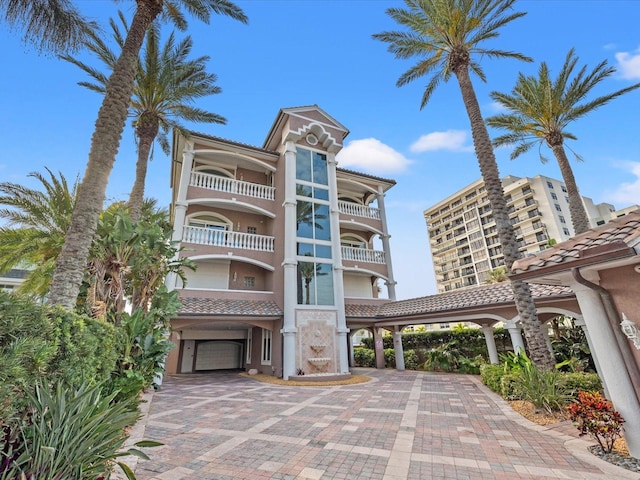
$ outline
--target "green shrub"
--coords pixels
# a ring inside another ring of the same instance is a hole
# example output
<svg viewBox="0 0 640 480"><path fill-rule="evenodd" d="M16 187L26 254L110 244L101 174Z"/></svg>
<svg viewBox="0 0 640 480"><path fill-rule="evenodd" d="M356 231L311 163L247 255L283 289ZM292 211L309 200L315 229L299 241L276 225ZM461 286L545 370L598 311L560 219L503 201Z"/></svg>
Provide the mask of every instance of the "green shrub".
<svg viewBox="0 0 640 480"><path fill-rule="evenodd" d="M506 374L505 369L503 365L493 364L485 364L480 366L480 373L483 384L496 393L502 396L501 378Z"/></svg>
<svg viewBox="0 0 640 480"><path fill-rule="evenodd" d="M362 367L372 367L372 368L376 366L375 361L375 354L373 350L366 348L358 347L354 349L354 356L355 366Z"/></svg>
<svg viewBox="0 0 640 480"><path fill-rule="evenodd" d="M499 394L504 398L508 400L520 400L524 397L521 386L522 380L521 371L516 373L506 373L500 377L500 389Z"/></svg>
<svg viewBox="0 0 640 480"><path fill-rule="evenodd" d="M548 371L538 368L533 363L524 367L517 377L516 385L517 393L522 393L522 399L529 401L534 404L537 408L543 409L550 413L560 410L567 404L571 397L566 394L559 380L561 375L557 370Z"/></svg>
<svg viewBox="0 0 640 480"><path fill-rule="evenodd" d="M410 370L417 370L419 367L419 361L418 356L414 350L405 350L404 353L405 369Z"/></svg>
<svg viewBox="0 0 640 480"><path fill-rule="evenodd" d="M560 385L566 393L571 395L572 397L576 397L578 391L597 392L603 392L602 383L600 378L597 373L578 372L573 373L562 373L559 378Z"/></svg>
<svg viewBox="0 0 640 480"><path fill-rule="evenodd" d="M135 400L114 403L114 395L102 396L100 384L92 387L82 386L78 389L70 389L58 381L54 388L36 385L34 393L27 393L30 414L19 427L19 433L6 459L0 467L0 479L59 479L92 480L99 478L107 478L115 462L122 467L129 478L136 478L127 466L116 461L119 457L132 454L149 459L145 454L136 449L120 452L127 437L124 433L126 427L134 424L139 415L135 407ZM135 446L156 446L158 442L139 442Z"/></svg>

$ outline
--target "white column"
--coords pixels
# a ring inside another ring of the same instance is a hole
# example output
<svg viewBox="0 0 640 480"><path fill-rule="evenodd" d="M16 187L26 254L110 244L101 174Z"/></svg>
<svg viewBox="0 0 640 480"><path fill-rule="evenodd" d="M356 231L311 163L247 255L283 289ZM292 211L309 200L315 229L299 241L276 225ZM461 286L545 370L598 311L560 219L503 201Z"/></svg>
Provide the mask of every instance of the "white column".
<svg viewBox="0 0 640 480"><path fill-rule="evenodd" d="M329 199L330 205L330 225L333 256L333 272L334 300L337 312L336 338L339 356L339 364L337 367L339 373L349 373L347 337L349 330L346 324L346 319L344 297L344 283L343 274L344 270L341 257L340 232L339 218L340 214L338 203L337 181L336 170L337 165L335 152L327 152L327 163L328 183L330 191Z"/></svg>
<svg viewBox="0 0 640 480"><path fill-rule="evenodd" d="M349 359L349 365L351 366L355 366L355 359L353 341L353 337L355 333L350 331L348 335L348 339Z"/></svg>
<svg viewBox="0 0 640 480"><path fill-rule="evenodd" d="M505 325L510 335L511 342L514 349L514 353L518 354L520 352L525 352L525 347L522 335L522 328L514 322L515 323L510 323Z"/></svg>
<svg viewBox="0 0 640 480"><path fill-rule="evenodd" d="M494 336L493 335L493 327L489 326L482 326L482 331L485 337L486 342L489 355L490 363L494 364L498 364L499 362L498 354Z"/></svg>
<svg viewBox="0 0 640 480"><path fill-rule="evenodd" d="M173 207L173 224L172 241L177 242L179 246L182 241L183 229L185 222L187 207L187 191L189 187L191 172L193 167L194 155L192 142L187 142L183 153L182 164L179 183L177 187L176 201ZM175 290L178 286L178 275L173 272L168 274L165 280L165 284L169 290ZM175 258L179 257L179 252Z"/></svg>
<svg viewBox="0 0 640 480"><path fill-rule="evenodd" d="M609 322L599 293L583 285L575 283L569 285L576 295L592 344L592 354L597 363L602 380L606 384L610 399L625 420L624 434L630 454L634 457L640 458L640 406L637 397L611 326Z"/></svg>
<svg viewBox="0 0 640 480"><path fill-rule="evenodd" d="M284 234L284 258L283 262L284 294L284 314L283 327L281 331L283 335L283 376L285 380L296 374L296 323L297 289L298 285L297 278L296 243L296 200L295 195L296 149L294 141L287 141L285 145L285 191L284 212L285 221Z"/></svg>
<svg viewBox="0 0 640 480"><path fill-rule="evenodd" d="M594 362L596 370L600 378L602 383L603 389L607 398L611 398L607 388L606 383L603 377L601 368L598 361L597 357L593 354L594 348L592 341L590 337L590 333L584 321L584 318L577 318L573 321L575 325L580 327L584 333L586 338L589 349L592 354L592 358Z"/></svg>
<svg viewBox="0 0 640 480"><path fill-rule="evenodd" d="M385 205L384 200L385 195L381 186L379 186L377 196L376 196L382 224L382 231L383 233L381 239L385 255L385 259L388 279L387 283L389 299L395 302L396 298L396 294L395 287L396 283L393 272L391 257L390 245L389 241L390 237L388 230Z"/></svg>
<svg viewBox="0 0 640 480"><path fill-rule="evenodd" d="M373 329L373 334L375 357L375 363L377 369L385 369L384 344L382 334L382 328L376 327L374 325Z"/></svg>
<svg viewBox="0 0 640 480"><path fill-rule="evenodd" d="M402 339L402 332L400 327L394 327L393 338L394 349L396 364L396 369L400 371L405 371L405 366L403 350Z"/></svg>

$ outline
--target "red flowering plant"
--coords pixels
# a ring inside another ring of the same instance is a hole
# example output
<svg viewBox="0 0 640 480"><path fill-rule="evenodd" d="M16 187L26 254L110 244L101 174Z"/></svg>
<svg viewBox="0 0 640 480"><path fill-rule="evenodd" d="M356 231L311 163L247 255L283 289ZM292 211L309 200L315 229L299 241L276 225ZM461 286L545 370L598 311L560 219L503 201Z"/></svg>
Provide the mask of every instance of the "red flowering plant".
<svg viewBox="0 0 640 480"><path fill-rule="evenodd" d="M612 451L615 440L621 436L623 419L619 412L614 409L612 403L601 394L597 392L591 392L579 391L575 402L570 405L568 409L572 421L577 422L577 427L580 431L580 436L589 434L596 439L599 445L604 452L609 453Z"/></svg>

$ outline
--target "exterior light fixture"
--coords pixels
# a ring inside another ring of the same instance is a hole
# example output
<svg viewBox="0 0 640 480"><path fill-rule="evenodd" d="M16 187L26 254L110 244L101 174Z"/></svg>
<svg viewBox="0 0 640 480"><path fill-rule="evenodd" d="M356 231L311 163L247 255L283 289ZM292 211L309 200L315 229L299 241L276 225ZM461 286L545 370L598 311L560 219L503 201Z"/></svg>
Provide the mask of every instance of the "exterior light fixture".
<svg viewBox="0 0 640 480"><path fill-rule="evenodd" d="M620 324L622 331L628 339L632 341L636 349L640 350L640 333L636 324L629 320L623 312L622 314L622 321Z"/></svg>

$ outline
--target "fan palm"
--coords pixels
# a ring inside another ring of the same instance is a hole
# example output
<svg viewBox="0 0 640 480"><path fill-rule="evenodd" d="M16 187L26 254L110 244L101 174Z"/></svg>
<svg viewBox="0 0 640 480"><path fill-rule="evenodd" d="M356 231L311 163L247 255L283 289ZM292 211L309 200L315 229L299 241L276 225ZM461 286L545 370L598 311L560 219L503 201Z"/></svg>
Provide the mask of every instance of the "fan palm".
<svg viewBox="0 0 640 480"><path fill-rule="evenodd" d="M212 13L227 15L246 24L247 18L241 9L228 0L136 0L134 15L120 54L107 83L105 95L95 124L86 171L78 190L78 199L61 253L57 260L49 297L50 302L71 309L75 304L78 295L105 194L109 176L113 166L126 120L133 91L139 55L146 32L156 18L162 14L172 19L178 28L185 30L187 25L181 7L199 19L208 23Z"/></svg>
<svg viewBox="0 0 640 480"><path fill-rule="evenodd" d="M576 136L567 130L568 125L607 103L617 97L640 87L639 83L590 100L586 99L594 88L615 72L615 68L608 66L605 60L588 73L586 65L574 74L578 59L572 48L567 55L563 67L554 81L550 78L548 65L543 61L536 76L525 76L521 72L511 94L491 92L491 98L511 112L487 118L487 124L492 127L504 129L511 132L494 139L494 145L498 146L516 144L510 159L515 159L536 144L546 144L554 153L564 180L568 195L571 218L575 235L582 233L590 228L589 219L585 209L568 159L564 147L564 140L577 140ZM540 153L540 160L544 163L548 160ZM579 161L581 156L575 155Z"/></svg>
<svg viewBox="0 0 640 480"><path fill-rule="evenodd" d="M430 76L422 97L421 108L425 106L440 83L450 81L452 74L458 82L470 124L476 154L495 220L507 268L520 256L512 226L510 222L498 169L490 139L481 112L470 74L474 73L484 82L486 78L480 64L473 57L482 56L489 58L509 58L527 61L532 60L519 53L482 47L481 43L498 37L500 28L526 14L511 10L516 0L405 0L406 8L389 8L386 13L409 31L392 31L375 34L374 38L389 44L388 50L400 59L419 58L418 63L401 75L396 86L402 86L424 76ZM534 361L545 368L553 368L553 359L548 349L545 335L540 325L528 284L520 281L511 281L516 305Z"/></svg>
<svg viewBox="0 0 640 480"><path fill-rule="evenodd" d="M32 173L28 176L36 179L42 184L43 190L37 190L17 184L6 182L0 184L0 218L6 222L0 229L0 272L5 272L13 268L24 266L29 269L29 274L19 288L21 292L42 296L47 293L55 265L55 260L61 249L76 201L76 190L77 182L70 188L66 178L60 173L56 176L47 168L49 178L39 173Z"/></svg>
<svg viewBox="0 0 640 480"><path fill-rule="evenodd" d="M221 89L215 85L216 76L205 71L208 56L203 56L193 59L188 59L193 43L189 36L178 42L172 31L163 47L159 45L159 26L155 23L147 32L143 55L136 74L134 90L128 115L133 118L138 147L135 179L129 200L129 205L132 221L137 222L140 218L144 195L146 172L153 145L157 139L164 153L169 154L168 132L175 128L187 136L188 132L180 125L180 120L223 124L227 121L220 116L193 106L192 102L199 98L219 93ZM80 82L79 84L99 93L105 94L108 76L76 58L64 55L62 58L76 65L92 77L94 82ZM91 34L86 47L101 60L109 70L113 70L117 56L97 34ZM124 35L117 23L112 18L110 22L113 38L120 49L123 45ZM129 29L123 13L118 13L125 34Z"/></svg>
<svg viewBox="0 0 640 480"><path fill-rule="evenodd" d="M0 12L11 28L17 28L22 27L24 31L23 40L34 46L40 51L48 51L56 53L65 53L70 50L74 50L80 46L87 33L95 27L94 23L86 21L70 0L0 0Z"/></svg>

